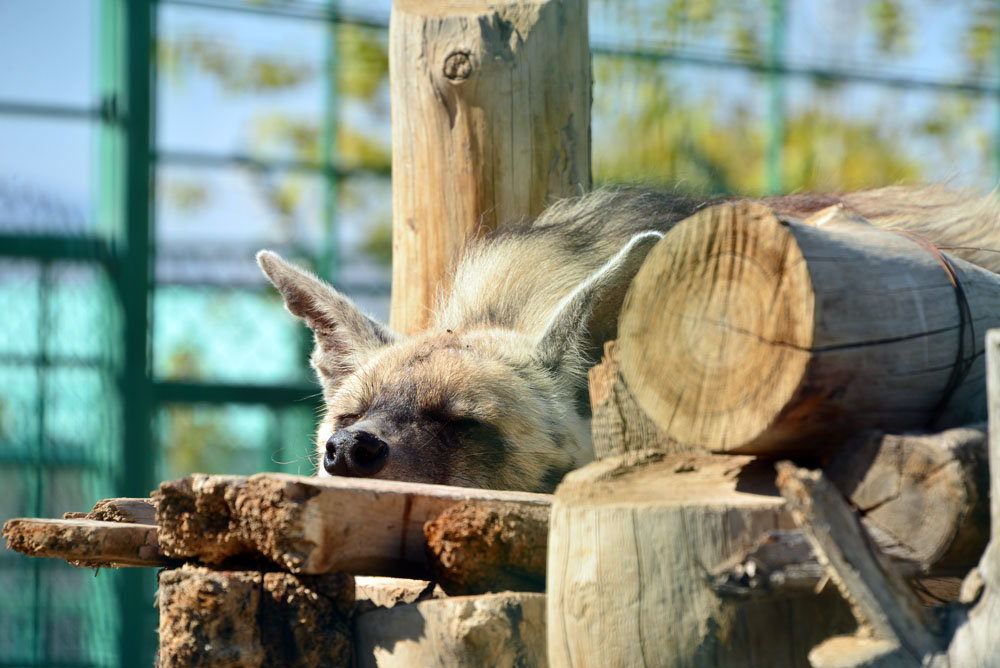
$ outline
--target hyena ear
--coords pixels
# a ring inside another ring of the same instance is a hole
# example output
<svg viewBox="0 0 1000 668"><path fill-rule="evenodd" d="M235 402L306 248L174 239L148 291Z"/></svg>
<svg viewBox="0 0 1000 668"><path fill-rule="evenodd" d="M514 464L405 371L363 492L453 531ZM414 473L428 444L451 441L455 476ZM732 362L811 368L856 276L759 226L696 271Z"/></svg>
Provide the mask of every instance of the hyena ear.
<svg viewBox="0 0 1000 668"><path fill-rule="evenodd" d="M357 369L378 349L395 341L397 337L394 332L364 314L348 299L328 284L311 273L289 264L272 251L262 250L256 255L259 266L283 296L287 310L304 321L314 333L316 346L311 361L325 383L338 384L341 378Z"/></svg>
<svg viewBox="0 0 1000 668"><path fill-rule="evenodd" d="M580 372L583 361L581 348L586 338L589 319L595 308L609 292L623 288L636 274L649 251L663 236L661 232L647 231L636 235L613 257L564 299L551 318L534 352L534 357L545 367L557 372Z"/></svg>

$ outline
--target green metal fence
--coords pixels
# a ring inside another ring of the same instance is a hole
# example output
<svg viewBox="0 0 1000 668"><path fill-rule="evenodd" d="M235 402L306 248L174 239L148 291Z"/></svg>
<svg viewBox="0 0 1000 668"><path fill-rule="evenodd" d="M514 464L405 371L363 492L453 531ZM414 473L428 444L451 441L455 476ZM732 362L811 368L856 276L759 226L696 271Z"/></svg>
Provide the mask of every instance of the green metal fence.
<svg viewBox="0 0 1000 668"><path fill-rule="evenodd" d="M57 516L109 496L146 496L159 480L200 471L239 473L278 470L306 473L317 398L305 361L309 341L253 267L252 251L268 245L296 257L379 311L387 296L388 142L385 52L388 0L366 14L351 13L361 2L325 0L45 0L57 15L77 2L89 19L69 29L91 34L93 94L80 104L0 95L0 131L30 120L54 138L68 126L87 137L90 183L85 214L62 205L58 194L0 181L0 516ZM594 62L594 168L597 182L636 178L680 184L685 190L766 192L806 187L874 185L880 180L936 178L953 136L969 139L954 160L968 167L973 185L995 180L1000 157L997 2L971 2L994 55L969 76L915 72L910 64L845 65L802 58L793 37L803 30L803 14L830 3L776 0L719 3L672 0L591 1ZM153 573L137 569L93 574L55 561L27 559L3 550L0 566L0 666L139 666L151 664L156 639ZM309 27L308 42L281 47L308 56L306 64L244 57L198 26L244 26L256 39L289 22ZM214 140L227 124L252 126L256 143L248 149ZM247 96L285 109L257 124L241 121ZM179 104L177 90L206 86L190 67L215 77L212 91L233 89L235 100L202 92ZM175 131L175 117L212 128L190 138ZM895 6L882 0L855 0L884 12ZM249 212L245 221L226 221L227 211ZM294 82L312 80L308 101ZM718 42L717 34L737 35L736 45ZM303 104L311 109L308 120L296 116Z"/></svg>

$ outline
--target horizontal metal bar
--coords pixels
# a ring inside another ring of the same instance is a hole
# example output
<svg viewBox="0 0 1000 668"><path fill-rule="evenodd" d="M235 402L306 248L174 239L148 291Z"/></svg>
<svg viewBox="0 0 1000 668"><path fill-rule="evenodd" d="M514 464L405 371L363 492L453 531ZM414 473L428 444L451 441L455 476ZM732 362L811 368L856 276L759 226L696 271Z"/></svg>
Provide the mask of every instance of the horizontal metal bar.
<svg viewBox="0 0 1000 668"><path fill-rule="evenodd" d="M114 263L115 255L109 243L105 240L93 237L56 235L42 234L44 235L2 233L0 237L0 256L28 258L35 258L41 260L94 260L109 265Z"/></svg>
<svg viewBox="0 0 1000 668"><path fill-rule="evenodd" d="M59 355L21 354L0 352L0 367L7 366L23 366L44 369L50 369L54 367L62 367L90 369L110 372L113 366L113 362L107 359L63 356Z"/></svg>
<svg viewBox="0 0 1000 668"><path fill-rule="evenodd" d="M62 454L39 453L37 449L28 451L26 454L24 450L11 450L9 444L3 444L3 448L0 452L0 466L9 469L15 468L57 470L84 470L102 472L107 468L107 461L100 461L96 459ZM79 451L81 447L47 443L44 447L53 449L66 448Z"/></svg>
<svg viewBox="0 0 1000 668"><path fill-rule="evenodd" d="M98 107L83 107L68 105L48 104L25 102L20 102L8 100L0 100L0 115L43 117L51 119L74 120L93 120L102 118L104 112Z"/></svg>
<svg viewBox="0 0 1000 668"><path fill-rule="evenodd" d="M342 178L365 174L388 177L392 173L389 165L377 167L354 167L346 168L303 161L276 159L257 158L244 154L219 154L191 151L159 150L154 153L153 159L161 163L220 168L225 167L242 167L264 171L276 170L283 171L295 171L322 174L337 178Z"/></svg>
<svg viewBox="0 0 1000 668"><path fill-rule="evenodd" d="M317 386L301 385L249 385L218 383L202 383L167 381L154 381L152 386L154 399L166 403L198 403L221 404L226 403L278 405L295 405L310 406L319 402L320 390Z"/></svg>
<svg viewBox="0 0 1000 668"><path fill-rule="evenodd" d="M915 78L855 70L825 68L818 66L802 66L785 63L772 64L767 62L740 58L724 54L701 53L680 49L671 49L650 45L625 48L600 43L591 45L592 54L604 57L613 57L697 65L716 68L729 69L833 81L868 83L894 88L917 89L956 92L978 95L1000 95L1000 85L971 81L957 81L953 82L924 78Z"/></svg>
<svg viewBox="0 0 1000 668"><path fill-rule="evenodd" d="M213 2L209 0L160 0L160 5L174 5L214 10L234 12L293 19L351 25L375 29L388 29L388 17L365 16L335 11L330 8L311 10L305 8L287 7L271 7L264 5L253 5L224 2Z"/></svg>

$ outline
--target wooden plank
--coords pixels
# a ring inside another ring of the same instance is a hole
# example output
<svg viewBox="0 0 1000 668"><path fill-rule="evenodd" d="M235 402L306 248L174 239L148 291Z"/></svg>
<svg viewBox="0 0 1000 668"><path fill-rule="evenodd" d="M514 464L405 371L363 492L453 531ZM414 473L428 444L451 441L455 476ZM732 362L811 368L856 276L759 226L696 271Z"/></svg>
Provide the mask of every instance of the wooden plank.
<svg viewBox="0 0 1000 668"><path fill-rule="evenodd" d="M181 480L162 483L155 495L162 548L167 555L216 565L238 556L264 556L292 573L322 573L344 571L356 574L402 577L425 577L429 574L423 525L460 501L472 504L502 503L513 508L546 512L552 502L549 495L476 489L370 479L320 478L275 474L262 474L250 477L194 475Z"/></svg>
<svg viewBox="0 0 1000 668"><path fill-rule="evenodd" d="M64 513L63 519L86 519L126 523L155 524L155 506L149 498L126 498L118 498L104 499L97 502L91 511L87 513L73 512Z"/></svg>
<svg viewBox="0 0 1000 668"><path fill-rule="evenodd" d="M156 527L148 524L122 523L82 519L56 519L14 518L4 524L2 535L7 539L7 547L29 556L66 559L74 565L88 567L147 566L154 567L171 565L176 562L160 553Z"/></svg>
<svg viewBox="0 0 1000 668"><path fill-rule="evenodd" d="M943 648L938 620L922 606L919 599L896 571L891 568L866 537L856 517L839 492L820 472L798 468L788 462L779 462L777 484L796 522L806 535L820 561L828 566L828 572L844 597L851 605L859 624L870 629L879 639L896 644L912 665L919 665L925 657L932 657Z"/></svg>
<svg viewBox="0 0 1000 668"><path fill-rule="evenodd" d="M410 333L426 327L437 292L457 253L470 238L535 217L554 198L576 194L590 186L590 60L587 25L587 4L581 0L506 0L498 1L400 0L392 4L389 44L392 125L393 271L391 323L395 330Z"/></svg>

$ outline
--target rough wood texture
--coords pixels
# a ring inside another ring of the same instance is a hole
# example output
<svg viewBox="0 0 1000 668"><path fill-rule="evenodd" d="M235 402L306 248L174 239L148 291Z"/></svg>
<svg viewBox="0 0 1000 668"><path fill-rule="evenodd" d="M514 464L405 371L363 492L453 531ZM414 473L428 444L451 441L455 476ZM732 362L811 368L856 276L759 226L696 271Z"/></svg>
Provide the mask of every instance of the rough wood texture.
<svg viewBox="0 0 1000 668"><path fill-rule="evenodd" d="M977 564L988 540L989 506L986 424L954 429L934 434L913 434L897 435L870 431L850 440L834 454L824 472L859 513L864 526L883 552L923 573L962 575Z"/></svg>
<svg viewBox="0 0 1000 668"><path fill-rule="evenodd" d="M596 459L642 450L655 450L669 452L678 452L687 449L684 445L673 440L649 418L635 400L622 377L618 357L618 341L605 342L603 360L588 371L589 394L592 412L591 433Z"/></svg>
<svg viewBox="0 0 1000 668"><path fill-rule="evenodd" d="M4 524L2 535L7 541L8 548L30 556L66 559L74 565L86 567L149 566L165 566L174 563L173 559L166 558L159 549L156 526L142 524L132 524L81 519L54 519L14 518Z"/></svg>
<svg viewBox="0 0 1000 668"><path fill-rule="evenodd" d="M399 604L405 604L435 598L443 598L447 594L433 581L376 576L355 576L355 587L356 611L365 612L378 608L392 608Z"/></svg>
<svg viewBox="0 0 1000 668"><path fill-rule="evenodd" d="M506 593L441 599L397 606L391 609L373 611L358 616L355 624L358 668L412 668L420 666L448 668L515 667L546 667L545 595L536 593Z"/></svg>
<svg viewBox="0 0 1000 668"><path fill-rule="evenodd" d="M147 524L155 524L155 507L150 498L112 498L98 501L90 512L86 513L76 512L68 512L63 514L63 519L86 519L115 522Z"/></svg>
<svg viewBox="0 0 1000 668"><path fill-rule="evenodd" d="M719 596L742 600L755 599L774 599L815 594L818 589L822 589L826 576L826 567L817 560L806 537L799 531L778 530L766 533L746 554L741 554L730 562L724 564L712 573L712 588Z"/></svg>
<svg viewBox="0 0 1000 668"><path fill-rule="evenodd" d="M936 665L958 668L995 668L1000 662L1000 596L1000 331L993 330L987 333L986 342L987 354L989 409L990 526L992 537L977 568L970 573L963 584L963 599L966 605L953 609L950 627L955 629L946 655Z"/></svg>
<svg viewBox="0 0 1000 668"><path fill-rule="evenodd" d="M193 475L181 480L162 483L155 495L162 550L173 557L198 559L207 564L222 564L232 558L263 557L291 572L312 574L342 571L358 574L403 577L428 575L423 525L457 503L500 502L513 507L547 509L552 501L549 495L485 490L380 480L343 478L320 478L275 474L263 474L247 477Z"/></svg>
<svg viewBox="0 0 1000 668"><path fill-rule="evenodd" d="M971 326L962 327L955 289L933 252L908 237L874 227L837 209L822 211L803 223L779 218L762 204L740 203L709 207L677 225L652 251L632 284L622 312L619 340L622 374L641 407L672 439L707 450L771 455L788 452L818 454L838 446L846 436L871 428L893 431L925 427L946 395L952 399L936 419L938 428L968 424L986 417L981 334L975 337ZM975 333L1000 324L1000 277L957 259L952 260L972 313ZM947 389L956 360L972 364L953 394Z"/></svg>
<svg viewBox="0 0 1000 668"><path fill-rule="evenodd" d="M502 504L465 502L453 506L425 525L424 531L433 576L449 595L478 594L493 591L544 591L550 507L519 507Z"/></svg>
<svg viewBox="0 0 1000 668"><path fill-rule="evenodd" d="M918 597L867 538L858 520L839 492L820 472L797 468L789 462L780 462L778 466L778 486L798 524L805 533L820 561L828 566L828 573L850 605L860 625L870 630L878 638L897 646L903 660L919 666L924 657L933 656L943 647L938 620L923 607ZM891 648L890 654L894 654L897 648Z"/></svg>
<svg viewBox="0 0 1000 668"><path fill-rule="evenodd" d="M574 194L590 186L590 65L586 3L582 0L504 0L500 1L398 0L393 5L390 23L390 79L392 106L393 273L391 323L397 331L414 332L426 326L431 302L456 254L469 238L538 215L553 197Z"/></svg>
<svg viewBox="0 0 1000 668"><path fill-rule="evenodd" d="M354 591L352 578L343 575L299 576L279 572L235 571L214 571L185 564L182 568L160 572L158 597L160 646L157 665L161 668L263 668L273 666L312 668L319 666L351 666L353 647L350 619Z"/></svg>
<svg viewBox="0 0 1000 668"><path fill-rule="evenodd" d="M568 475L556 492L551 521L548 570L548 659L553 666L772 666L807 666L807 652L817 641L855 627L850 612L833 590L820 595L773 601L739 602L719 597L712 588L711 573L773 530L793 528L773 485L773 470L744 456L680 455L635 453L598 461Z"/></svg>

